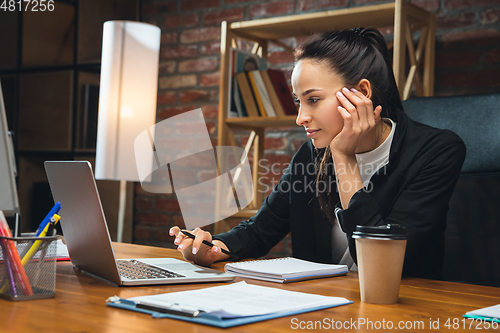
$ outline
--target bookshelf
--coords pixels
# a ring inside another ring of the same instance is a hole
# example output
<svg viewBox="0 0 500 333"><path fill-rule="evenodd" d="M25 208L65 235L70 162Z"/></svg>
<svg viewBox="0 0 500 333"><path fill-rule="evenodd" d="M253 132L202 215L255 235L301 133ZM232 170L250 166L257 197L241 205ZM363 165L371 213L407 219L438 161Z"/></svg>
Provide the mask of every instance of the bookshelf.
<svg viewBox="0 0 500 333"><path fill-rule="evenodd" d="M254 215L263 201L263 194L258 179L260 166L258 162L264 152L264 135L267 128L296 126L295 116L273 117L254 117L228 118L229 70L231 47L236 46L238 40L250 41L254 46L252 52L267 60L269 41L293 53L293 49L283 42L284 38L307 36L329 30L337 30L358 27L394 27L394 40L387 44L392 49L394 74L402 99L407 99L414 90L418 96L432 96L434 88L435 19L435 15L404 0L396 0L390 3L271 18L231 23L221 22L221 66L218 121L218 146L236 145L234 130L243 129L252 131L253 173L254 199L249 206L233 217L247 218ZM227 231L230 227L225 220L215 224L215 233Z"/></svg>

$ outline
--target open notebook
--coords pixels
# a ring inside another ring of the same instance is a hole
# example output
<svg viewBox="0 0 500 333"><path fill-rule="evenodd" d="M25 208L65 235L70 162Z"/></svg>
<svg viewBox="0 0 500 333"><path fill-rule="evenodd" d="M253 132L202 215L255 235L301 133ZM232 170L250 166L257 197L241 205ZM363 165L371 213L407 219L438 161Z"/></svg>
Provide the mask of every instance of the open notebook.
<svg viewBox="0 0 500 333"><path fill-rule="evenodd" d="M325 264L312 262L290 257L284 258L259 260L231 263L225 264L225 271L245 278L250 278L274 282L286 283L319 278L331 277L340 275L344 275L348 273L348 267L345 265Z"/></svg>

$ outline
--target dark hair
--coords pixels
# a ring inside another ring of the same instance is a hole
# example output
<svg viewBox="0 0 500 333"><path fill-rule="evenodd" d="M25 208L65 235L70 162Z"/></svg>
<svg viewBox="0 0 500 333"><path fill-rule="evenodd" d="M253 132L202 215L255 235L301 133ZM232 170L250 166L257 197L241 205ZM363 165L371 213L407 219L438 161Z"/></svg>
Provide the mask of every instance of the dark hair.
<svg viewBox="0 0 500 333"><path fill-rule="evenodd" d="M356 28L351 30L330 31L315 35L310 38L297 48L295 55L296 62L305 59L326 63L336 74L340 75L348 87L355 87L362 79L366 79L370 82L372 92L371 99L374 106L382 105L382 116L396 120L397 112L404 112L390 61L386 41L377 29L369 28ZM332 223L335 219L333 210L336 203L327 186L322 188L327 190L319 190L319 183L328 184L334 170L330 150L328 146L324 149L319 150L318 158L316 188L321 208Z"/></svg>

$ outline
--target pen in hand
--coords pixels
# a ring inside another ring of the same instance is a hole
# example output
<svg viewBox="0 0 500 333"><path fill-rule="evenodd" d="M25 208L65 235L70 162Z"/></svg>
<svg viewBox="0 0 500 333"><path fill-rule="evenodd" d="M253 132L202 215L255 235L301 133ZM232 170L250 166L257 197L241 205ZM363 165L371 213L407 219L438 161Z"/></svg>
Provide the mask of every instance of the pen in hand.
<svg viewBox="0 0 500 333"><path fill-rule="evenodd" d="M220 248L222 252L223 253L228 255L234 259L239 261L239 257L224 249ZM187 231L181 230L182 233L190 238L195 239L195 235L192 234ZM214 244L205 240L204 239L202 243L210 247L216 246Z"/></svg>

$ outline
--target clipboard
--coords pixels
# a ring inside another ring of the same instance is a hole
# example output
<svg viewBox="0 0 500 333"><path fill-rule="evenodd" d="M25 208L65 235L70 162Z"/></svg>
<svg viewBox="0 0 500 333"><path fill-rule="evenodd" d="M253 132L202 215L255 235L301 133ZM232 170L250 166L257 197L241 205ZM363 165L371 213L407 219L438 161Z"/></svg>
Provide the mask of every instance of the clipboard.
<svg viewBox="0 0 500 333"><path fill-rule="evenodd" d="M182 314L159 312L162 311L169 311L165 309L140 308L136 302L114 296L115 297L108 298L106 305L108 306L149 314L151 314L153 318L167 318L181 320L194 323L222 328L227 328L282 317L320 310L347 304L353 303L352 301L348 301L344 304L320 306L312 308L307 308L294 311L277 312L269 314L234 318L223 318L223 315L203 312L203 311L187 309L183 310L179 310L174 308L170 310L173 311L186 312ZM197 311L200 313L192 313Z"/></svg>
<svg viewBox="0 0 500 333"><path fill-rule="evenodd" d="M248 284L244 281L227 285L185 291L134 297L124 299L117 296L109 297L105 305L118 308L149 314L154 318L165 318L176 319L199 324L225 328L314 311L352 303L352 301L344 298L319 295Z"/></svg>

